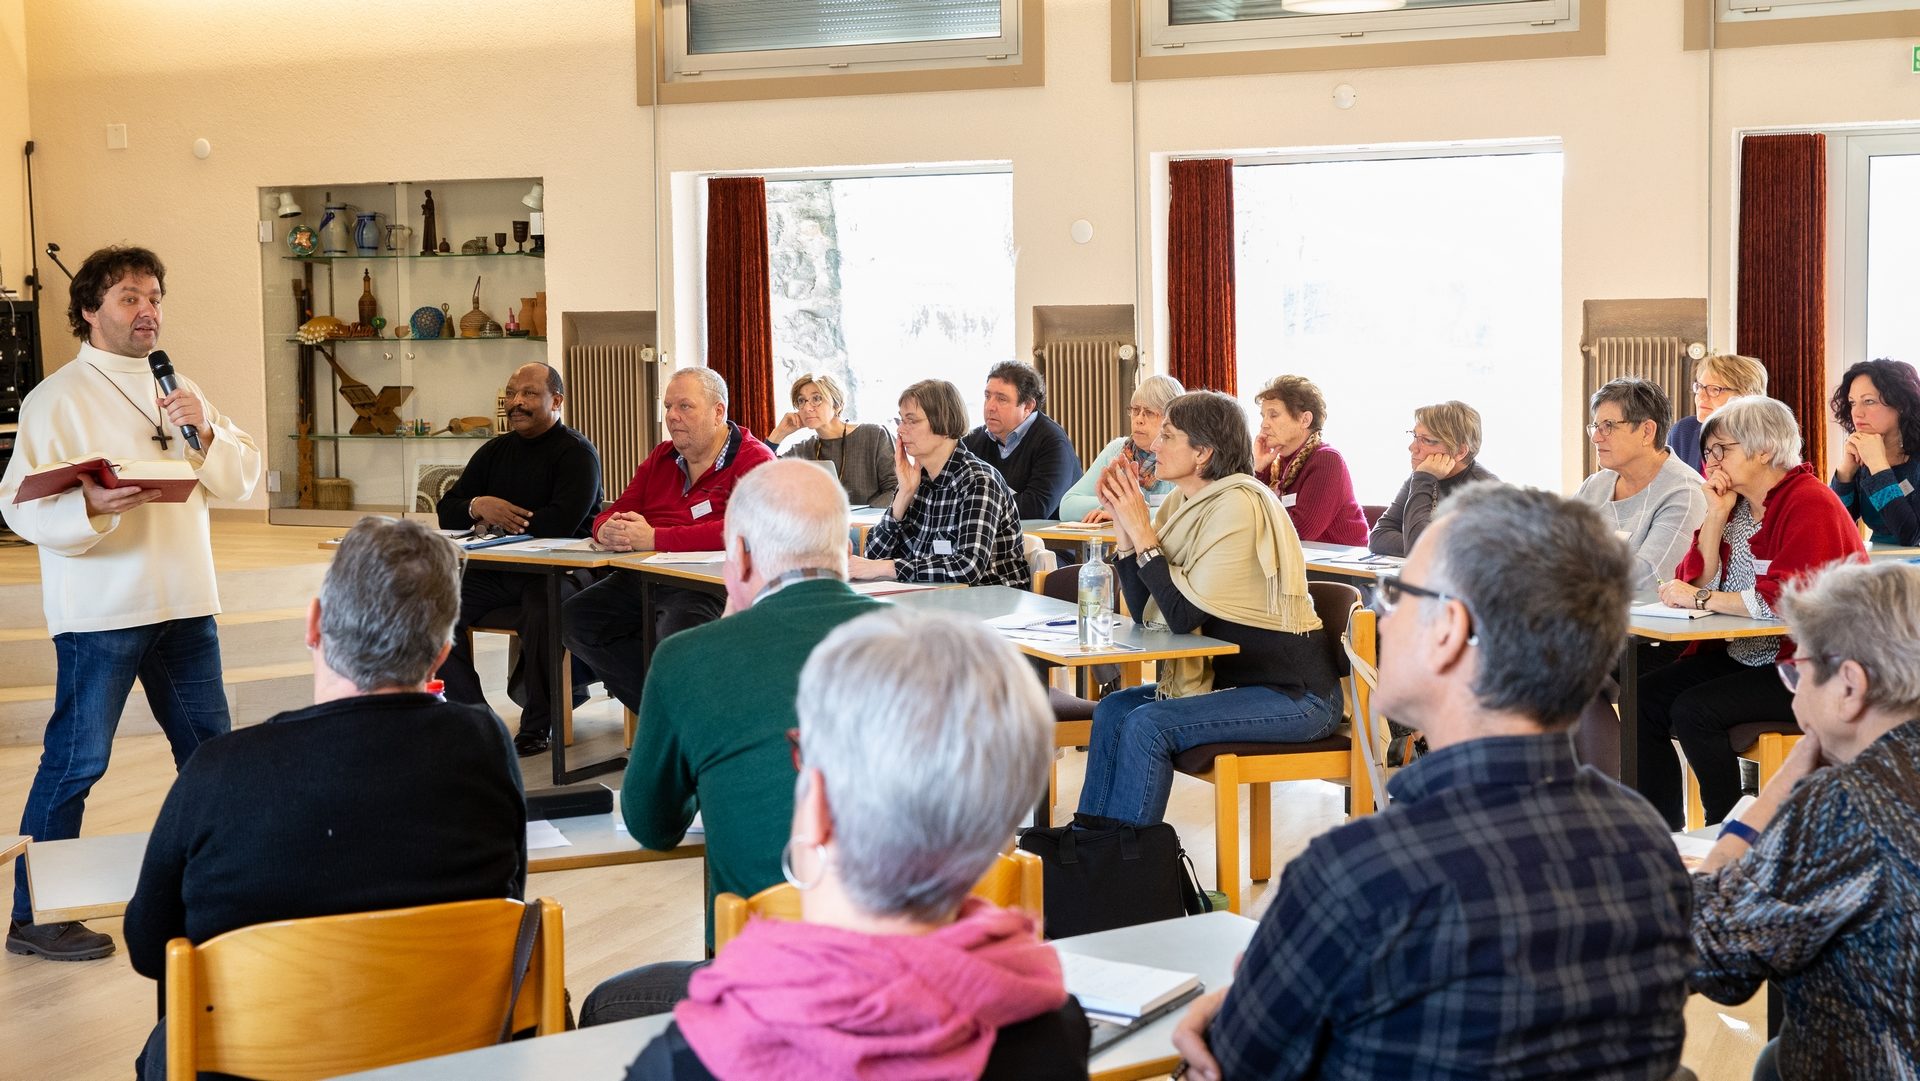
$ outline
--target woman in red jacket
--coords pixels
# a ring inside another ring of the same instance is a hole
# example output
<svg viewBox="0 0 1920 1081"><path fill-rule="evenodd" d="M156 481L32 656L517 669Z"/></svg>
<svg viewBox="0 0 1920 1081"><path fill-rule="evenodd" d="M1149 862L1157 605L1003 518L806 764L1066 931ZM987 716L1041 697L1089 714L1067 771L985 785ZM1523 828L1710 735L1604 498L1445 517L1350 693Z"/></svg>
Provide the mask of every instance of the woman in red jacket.
<svg viewBox="0 0 1920 1081"><path fill-rule="evenodd" d="M1368 542L1368 524L1356 500L1350 475L1342 455L1321 440L1327 411L1324 397L1315 384L1301 376L1281 375L1270 382L1254 397L1262 418L1254 445L1256 477L1274 492L1291 519L1300 540L1359 546Z"/></svg>
<svg viewBox="0 0 1920 1081"><path fill-rule="evenodd" d="M1865 560L1865 550L1848 510L1801 458L1801 431L1789 407L1774 399L1751 396L1733 399L1710 415L1701 431L1707 472L1708 513L1673 579L1660 584L1660 598L1666 605L1761 619L1777 618L1773 605L1786 585L1836 562ZM1677 738L1698 780L1707 823L1722 821L1740 796L1739 762L1726 732L1736 725L1762 721L1792 722L1792 696L1773 668L1777 660L1795 655L1791 640L1781 635L1698 644L1678 661L1640 681L1639 789L1677 829L1683 823L1680 767L1668 744Z"/></svg>

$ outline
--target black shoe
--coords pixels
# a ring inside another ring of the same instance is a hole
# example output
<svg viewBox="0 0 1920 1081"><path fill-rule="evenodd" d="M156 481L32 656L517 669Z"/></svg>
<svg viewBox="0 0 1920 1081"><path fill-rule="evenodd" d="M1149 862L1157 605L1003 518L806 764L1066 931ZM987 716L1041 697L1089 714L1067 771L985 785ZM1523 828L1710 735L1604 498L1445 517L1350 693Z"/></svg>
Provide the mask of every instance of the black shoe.
<svg viewBox="0 0 1920 1081"><path fill-rule="evenodd" d="M551 746L551 739L548 734L538 733L521 732L514 737L514 744L517 755L524 758L547 752Z"/></svg>
<svg viewBox="0 0 1920 1081"><path fill-rule="evenodd" d="M22 955L36 955L58 961L83 961L103 958L113 953L116 947L110 936L90 930L78 921L52 923L43 925L11 921L6 941L6 952Z"/></svg>

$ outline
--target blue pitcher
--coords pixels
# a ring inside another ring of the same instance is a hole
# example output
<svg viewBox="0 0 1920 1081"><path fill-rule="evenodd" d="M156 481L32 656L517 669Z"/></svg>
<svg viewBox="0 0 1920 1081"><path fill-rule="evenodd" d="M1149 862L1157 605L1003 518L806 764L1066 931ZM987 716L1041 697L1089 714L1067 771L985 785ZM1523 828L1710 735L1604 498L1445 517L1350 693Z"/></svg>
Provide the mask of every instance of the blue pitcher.
<svg viewBox="0 0 1920 1081"><path fill-rule="evenodd" d="M357 213L353 230L353 237L357 256L370 257L378 254L382 232L378 222L379 213L373 212Z"/></svg>

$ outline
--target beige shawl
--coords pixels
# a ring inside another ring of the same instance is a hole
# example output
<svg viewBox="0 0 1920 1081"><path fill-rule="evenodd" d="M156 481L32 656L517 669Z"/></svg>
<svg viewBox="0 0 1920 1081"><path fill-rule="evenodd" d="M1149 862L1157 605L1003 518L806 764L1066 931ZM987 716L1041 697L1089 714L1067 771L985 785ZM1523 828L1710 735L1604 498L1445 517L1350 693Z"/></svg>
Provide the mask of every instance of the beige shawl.
<svg viewBox="0 0 1920 1081"><path fill-rule="evenodd" d="M1304 554L1291 521L1272 492L1250 475L1236 474L1213 482L1190 499L1177 491L1169 496L1156 515L1155 527L1174 584L1185 598L1213 616L1244 625L1302 635L1322 627L1307 589ZM1185 658L1161 662L1159 697L1187 697L1212 691L1212 662L1206 658ZM1143 615L1147 622L1165 623L1157 603L1149 602Z"/></svg>

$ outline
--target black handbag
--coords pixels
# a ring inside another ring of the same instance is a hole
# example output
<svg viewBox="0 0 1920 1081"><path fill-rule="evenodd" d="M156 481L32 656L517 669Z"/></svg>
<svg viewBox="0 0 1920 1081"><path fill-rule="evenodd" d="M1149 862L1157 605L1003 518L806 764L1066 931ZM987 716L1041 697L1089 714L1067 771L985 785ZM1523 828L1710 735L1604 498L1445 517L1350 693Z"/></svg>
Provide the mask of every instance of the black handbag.
<svg viewBox="0 0 1920 1081"><path fill-rule="evenodd" d="M1043 862L1045 937L1060 938L1212 911L1211 901L1198 885L1197 877L1173 827L1165 822L1143 827L1092 815L1076 815L1073 826L1028 829L1019 836L1019 848L1037 854Z"/></svg>

